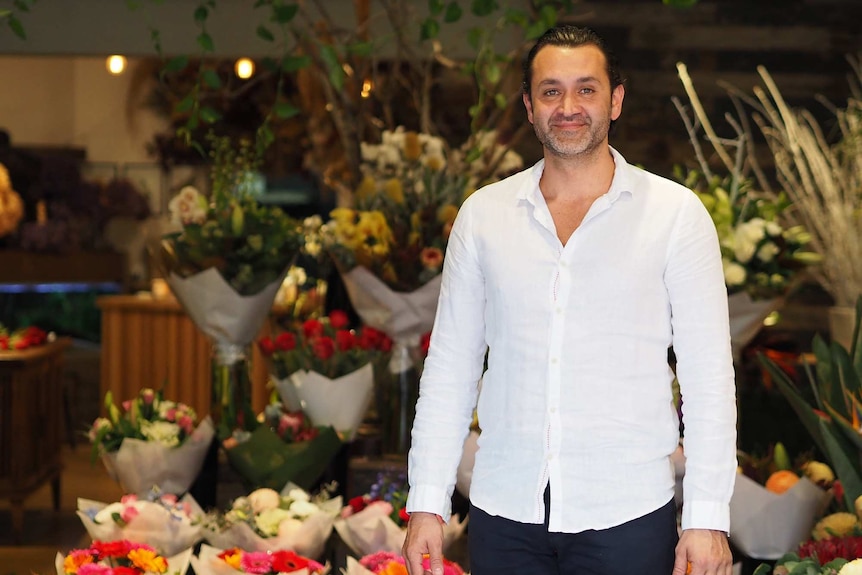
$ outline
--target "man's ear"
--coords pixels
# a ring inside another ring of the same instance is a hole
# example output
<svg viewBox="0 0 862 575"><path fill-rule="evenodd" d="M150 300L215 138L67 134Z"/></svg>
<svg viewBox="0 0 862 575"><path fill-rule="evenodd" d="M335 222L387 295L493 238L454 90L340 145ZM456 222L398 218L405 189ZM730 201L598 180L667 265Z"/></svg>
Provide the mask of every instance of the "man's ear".
<svg viewBox="0 0 862 575"><path fill-rule="evenodd" d="M523 92L522 96L522 100L524 104L527 114L528 121L533 125L533 112L531 99L529 94Z"/></svg>
<svg viewBox="0 0 862 575"><path fill-rule="evenodd" d="M621 114L623 101L625 94L625 87L620 83L612 92L612 100L611 119L614 120L618 119Z"/></svg>

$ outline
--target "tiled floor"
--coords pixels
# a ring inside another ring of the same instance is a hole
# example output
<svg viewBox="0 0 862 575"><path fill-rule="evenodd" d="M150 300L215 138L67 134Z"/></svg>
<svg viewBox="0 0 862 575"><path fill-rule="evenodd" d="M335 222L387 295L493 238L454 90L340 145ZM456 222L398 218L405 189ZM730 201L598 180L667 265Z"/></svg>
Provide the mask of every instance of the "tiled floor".
<svg viewBox="0 0 862 575"><path fill-rule="evenodd" d="M56 512L52 509L50 485L46 485L32 494L25 503L25 519L24 532L20 546L13 544L11 517L8 501L0 501L0 575L55 574L54 559L58 551L64 552L90 541L75 511L78 497L107 502L116 501L122 494L120 487L106 473L100 461L91 466L89 444L80 444L74 449L66 445L63 455L64 467L61 482L61 501L60 510Z"/></svg>

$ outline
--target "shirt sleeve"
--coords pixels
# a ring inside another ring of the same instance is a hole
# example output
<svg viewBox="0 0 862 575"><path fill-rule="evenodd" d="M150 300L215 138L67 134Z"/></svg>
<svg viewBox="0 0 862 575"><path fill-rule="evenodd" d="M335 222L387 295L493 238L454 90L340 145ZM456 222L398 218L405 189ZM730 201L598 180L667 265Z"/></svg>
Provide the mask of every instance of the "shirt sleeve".
<svg viewBox="0 0 862 575"><path fill-rule="evenodd" d="M677 359L677 375L681 389L686 468L683 484L682 529L697 528L729 531L729 503L732 495L736 471L736 416L735 383L730 340L728 305L719 244L715 227L706 209L694 194L690 192L682 206L669 249L666 281L671 307L674 352Z"/></svg>
<svg viewBox="0 0 862 575"><path fill-rule="evenodd" d="M484 279L473 233L474 223L471 209L475 207L475 194L462 205L450 235L444 260L441 287L428 355L424 365L412 434L412 445L408 458L408 475L410 486L406 507L408 512L424 511L438 514L448 522L451 513L451 498L454 490L456 473L478 395L478 383L481 376L484 356L487 348L485 337L485 294Z"/></svg>

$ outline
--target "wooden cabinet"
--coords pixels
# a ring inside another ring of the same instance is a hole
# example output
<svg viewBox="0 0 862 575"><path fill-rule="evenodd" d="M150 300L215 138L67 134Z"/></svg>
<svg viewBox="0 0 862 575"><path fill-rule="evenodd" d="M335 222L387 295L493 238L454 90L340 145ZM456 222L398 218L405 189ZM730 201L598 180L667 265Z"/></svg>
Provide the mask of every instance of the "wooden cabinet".
<svg viewBox="0 0 862 575"><path fill-rule="evenodd" d="M132 398L143 388L163 389L166 399L183 402L193 407L201 418L210 412L212 342L206 335L200 331L174 298L156 299L148 295L121 295L99 297L97 304L102 313L102 328L100 386L101 398L110 390L116 403ZM267 382L268 378L267 368L256 346L252 345L251 364L252 406L256 412L262 411L268 400Z"/></svg>
<svg viewBox="0 0 862 575"><path fill-rule="evenodd" d="M20 351L0 351L0 497L11 500L12 523L16 541L20 541L23 528L23 504L26 497L46 482L51 480L54 510L59 510L63 411L63 369L64 351L72 342L67 338L61 338L44 346Z"/></svg>

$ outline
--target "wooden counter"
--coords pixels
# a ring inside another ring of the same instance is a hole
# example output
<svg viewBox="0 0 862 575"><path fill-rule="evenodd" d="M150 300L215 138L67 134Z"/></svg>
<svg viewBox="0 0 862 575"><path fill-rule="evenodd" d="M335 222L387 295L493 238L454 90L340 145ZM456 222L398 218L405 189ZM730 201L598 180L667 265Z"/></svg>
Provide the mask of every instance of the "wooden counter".
<svg viewBox="0 0 862 575"><path fill-rule="evenodd" d="M16 542L20 542L24 517L23 503L26 497L46 482L51 480L53 505L55 510L59 509L60 496L61 450L63 415L63 369L64 351L72 342L67 338L61 338L44 346L18 351L0 351L0 497L11 500L12 525Z"/></svg>
<svg viewBox="0 0 862 575"><path fill-rule="evenodd" d="M102 327L100 393L102 400L106 392L111 391L117 404L133 397L143 388L163 389L165 398L186 403L194 408L201 418L210 411L211 361L212 344L210 339L198 329L174 297L155 299L148 295L118 295L98 297L97 304L102 313ZM251 368L252 406L256 412L262 411L270 395L266 388L268 377L266 366L256 346L252 344ZM268 323L262 328L262 334L269 331Z"/></svg>

